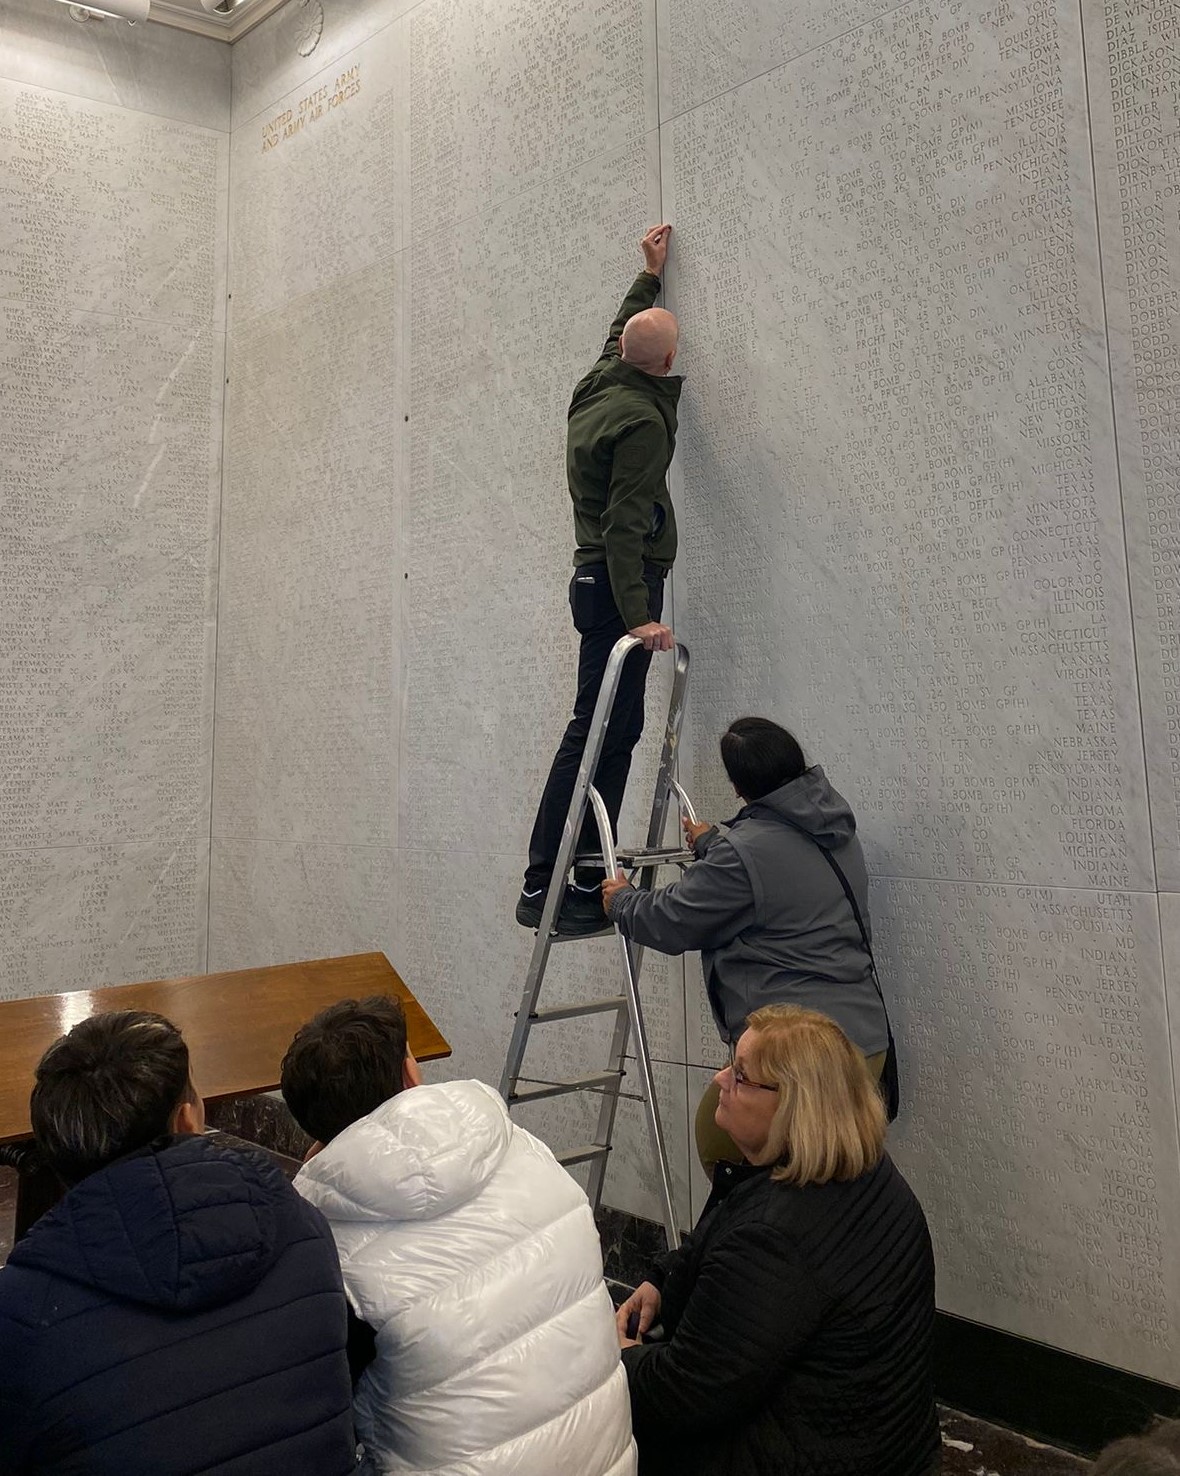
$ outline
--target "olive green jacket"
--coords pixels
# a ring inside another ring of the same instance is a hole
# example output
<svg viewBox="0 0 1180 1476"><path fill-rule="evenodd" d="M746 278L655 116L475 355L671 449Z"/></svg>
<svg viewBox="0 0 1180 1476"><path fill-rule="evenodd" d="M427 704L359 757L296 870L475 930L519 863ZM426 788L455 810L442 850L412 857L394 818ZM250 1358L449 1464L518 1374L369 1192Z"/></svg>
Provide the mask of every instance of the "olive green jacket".
<svg viewBox="0 0 1180 1476"><path fill-rule="evenodd" d="M660 290L660 278L643 271L632 286L611 329L601 357L575 388L568 415L567 478L573 505L576 543L574 566L606 561L614 600L629 630L650 620L647 592L642 578L644 561L670 569L678 549L675 516L664 478L674 450L682 379L678 376L655 377L621 361L618 342L628 318L653 305Z"/></svg>

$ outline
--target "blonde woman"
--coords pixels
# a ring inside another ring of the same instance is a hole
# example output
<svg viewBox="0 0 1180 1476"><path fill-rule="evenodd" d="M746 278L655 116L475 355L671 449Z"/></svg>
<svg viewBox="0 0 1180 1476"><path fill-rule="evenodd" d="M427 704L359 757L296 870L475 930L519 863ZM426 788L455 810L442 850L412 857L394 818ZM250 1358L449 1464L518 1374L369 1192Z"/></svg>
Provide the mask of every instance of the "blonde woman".
<svg viewBox="0 0 1180 1476"><path fill-rule="evenodd" d="M825 1015L791 1006L770 1006L751 1014L728 1065L718 1073L717 1123L740 1148L745 1164L719 1164L712 1193L693 1235L619 1309L618 1321L642 1476L772 1476L924 1476L937 1469L939 1442L930 1364L934 1309L934 1262L923 1209L885 1151L886 1113L862 1054ZM664 1340L645 1343L642 1336L659 1321Z"/></svg>

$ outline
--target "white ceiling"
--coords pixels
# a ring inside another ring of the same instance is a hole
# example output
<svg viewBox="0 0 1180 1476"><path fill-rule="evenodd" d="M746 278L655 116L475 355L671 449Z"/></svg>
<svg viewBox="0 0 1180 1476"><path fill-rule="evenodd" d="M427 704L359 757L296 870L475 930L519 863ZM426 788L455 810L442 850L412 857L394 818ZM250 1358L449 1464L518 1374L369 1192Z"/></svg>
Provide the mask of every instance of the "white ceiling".
<svg viewBox="0 0 1180 1476"><path fill-rule="evenodd" d="M207 11L199 0L151 0L149 20L233 43L283 4L286 0L239 0L228 13L219 10Z"/></svg>

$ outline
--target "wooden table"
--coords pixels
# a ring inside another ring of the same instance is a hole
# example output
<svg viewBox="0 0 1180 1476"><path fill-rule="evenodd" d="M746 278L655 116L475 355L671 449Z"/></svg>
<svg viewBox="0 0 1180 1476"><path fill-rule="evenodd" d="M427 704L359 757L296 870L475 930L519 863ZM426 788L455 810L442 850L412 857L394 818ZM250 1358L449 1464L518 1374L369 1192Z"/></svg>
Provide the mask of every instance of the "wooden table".
<svg viewBox="0 0 1180 1476"><path fill-rule="evenodd" d="M257 1094L278 1087L280 1062L296 1030L323 1007L342 999L384 994L400 998L406 1013L410 1051L422 1062L450 1056L449 1045L382 952L134 984L0 1002L0 1145L30 1139L29 1099L35 1068L46 1048L75 1024L97 1012L124 1009L148 1009L164 1015L178 1027L188 1043L195 1086L207 1101ZM18 1235L31 1221L35 1187L23 1173L18 1183Z"/></svg>

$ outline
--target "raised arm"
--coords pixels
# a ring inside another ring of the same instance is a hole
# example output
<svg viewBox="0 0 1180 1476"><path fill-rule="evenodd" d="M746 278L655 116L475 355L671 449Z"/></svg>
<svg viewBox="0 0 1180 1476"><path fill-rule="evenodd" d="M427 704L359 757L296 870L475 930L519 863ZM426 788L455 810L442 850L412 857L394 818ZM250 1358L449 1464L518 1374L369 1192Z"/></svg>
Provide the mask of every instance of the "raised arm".
<svg viewBox="0 0 1180 1476"><path fill-rule="evenodd" d="M756 911L753 888L743 862L733 846L719 837L678 881L654 891L637 891L624 882L608 878L603 884L604 904L608 917L625 937L672 956L695 949L720 947L754 922Z"/></svg>
<svg viewBox="0 0 1180 1476"><path fill-rule="evenodd" d="M646 267L637 277L628 292L610 329L600 360L618 357L619 341L627 321L637 313L653 306L661 289L661 278L666 260L671 227L665 223L649 229L640 242Z"/></svg>

